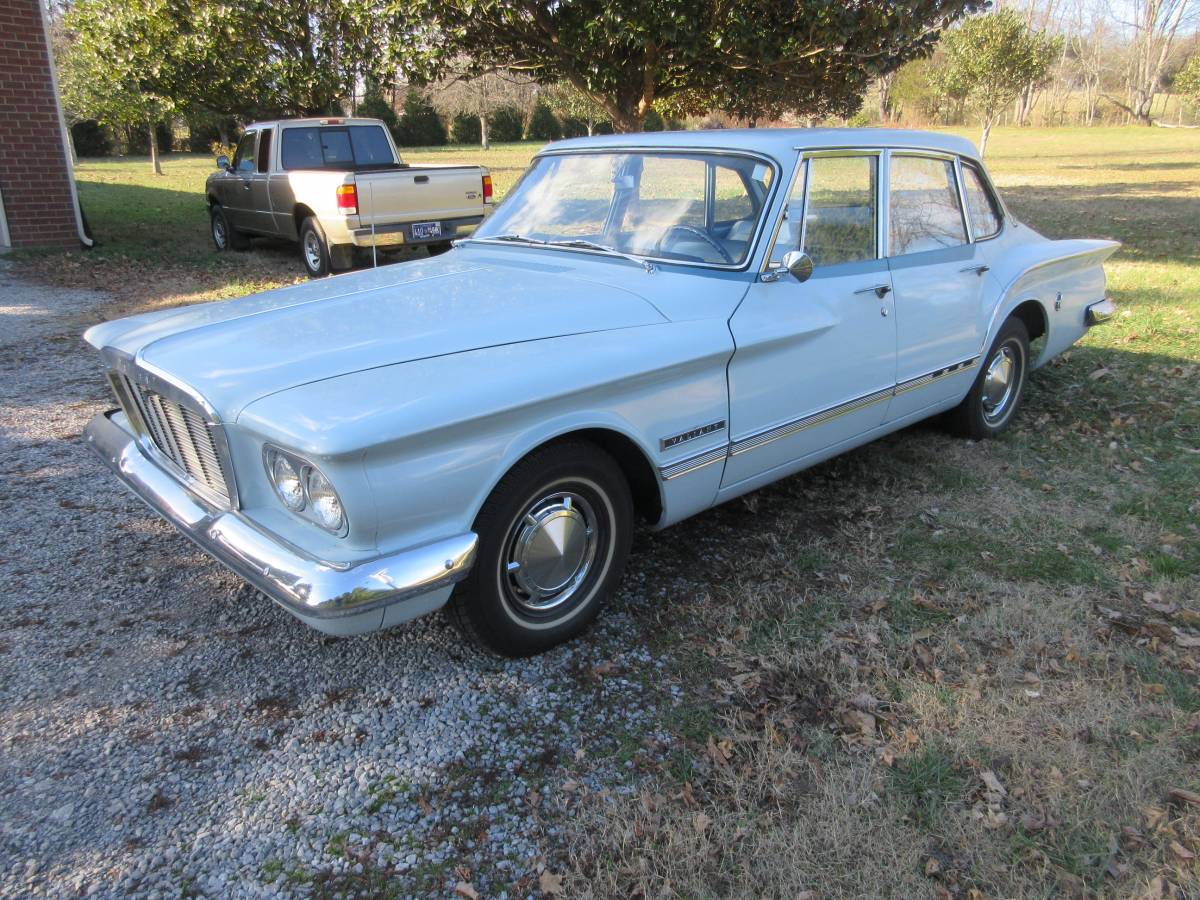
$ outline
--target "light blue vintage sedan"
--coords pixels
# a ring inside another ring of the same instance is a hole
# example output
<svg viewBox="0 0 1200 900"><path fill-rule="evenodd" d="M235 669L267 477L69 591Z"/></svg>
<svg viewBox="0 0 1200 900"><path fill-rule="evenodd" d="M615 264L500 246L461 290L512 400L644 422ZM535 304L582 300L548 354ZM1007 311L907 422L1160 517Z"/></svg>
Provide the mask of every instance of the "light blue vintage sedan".
<svg viewBox="0 0 1200 900"><path fill-rule="evenodd" d="M1019 409L1029 373L1113 314L1101 264L1119 245L1095 240L1049 241L1008 213L969 142L945 135L896 130L757 130L626 135L548 145L486 224L442 257L340 276L228 302L157 312L95 326L85 338L100 351L121 407L92 420L86 438L127 486L196 543L307 624L341 636L392 626L445 606L468 637L501 654L535 653L582 632L620 580L637 515L659 529L926 417L945 412L954 431L977 440L1003 432Z"/></svg>

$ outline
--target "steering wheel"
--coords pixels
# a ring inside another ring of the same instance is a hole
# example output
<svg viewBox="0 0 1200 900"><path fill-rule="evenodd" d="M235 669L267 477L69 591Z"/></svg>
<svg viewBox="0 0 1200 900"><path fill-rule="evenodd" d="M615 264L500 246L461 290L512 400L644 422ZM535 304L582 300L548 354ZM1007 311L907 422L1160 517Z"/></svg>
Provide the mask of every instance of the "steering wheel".
<svg viewBox="0 0 1200 900"><path fill-rule="evenodd" d="M655 245L655 256L661 256L664 244L670 243L674 235L678 233L698 238L718 252L725 264L734 264L734 260L725 248L705 232L693 226L681 224L675 224L666 229Z"/></svg>

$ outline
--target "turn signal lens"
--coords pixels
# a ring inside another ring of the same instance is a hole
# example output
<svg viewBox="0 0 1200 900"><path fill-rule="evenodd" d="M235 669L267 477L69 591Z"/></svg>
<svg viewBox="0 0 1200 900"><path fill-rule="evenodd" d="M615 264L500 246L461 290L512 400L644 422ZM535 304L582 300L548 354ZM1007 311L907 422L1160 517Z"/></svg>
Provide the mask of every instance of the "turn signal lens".
<svg viewBox="0 0 1200 900"><path fill-rule="evenodd" d="M345 518L340 501L329 482L318 469L311 468L307 476L307 494L311 507L311 511L318 523L328 530L340 533L345 523Z"/></svg>
<svg viewBox="0 0 1200 900"><path fill-rule="evenodd" d="M295 511L302 509L304 505L304 489L299 473L296 468L286 456L276 453L270 467L270 474L276 491L281 500L288 509Z"/></svg>
<svg viewBox="0 0 1200 900"><path fill-rule="evenodd" d="M339 212L345 215L358 215L357 200L357 193L355 184L337 186L336 190L337 206Z"/></svg>

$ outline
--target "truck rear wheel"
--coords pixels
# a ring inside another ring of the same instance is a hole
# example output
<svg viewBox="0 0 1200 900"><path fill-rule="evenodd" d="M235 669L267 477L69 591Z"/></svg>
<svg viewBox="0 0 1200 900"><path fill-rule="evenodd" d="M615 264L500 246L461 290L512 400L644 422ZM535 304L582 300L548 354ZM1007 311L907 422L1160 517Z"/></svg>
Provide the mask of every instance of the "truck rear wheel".
<svg viewBox="0 0 1200 900"><path fill-rule="evenodd" d="M299 235L301 258L307 272L312 277L323 277L329 274L331 270L329 248L324 233L315 217L310 216L303 221Z"/></svg>

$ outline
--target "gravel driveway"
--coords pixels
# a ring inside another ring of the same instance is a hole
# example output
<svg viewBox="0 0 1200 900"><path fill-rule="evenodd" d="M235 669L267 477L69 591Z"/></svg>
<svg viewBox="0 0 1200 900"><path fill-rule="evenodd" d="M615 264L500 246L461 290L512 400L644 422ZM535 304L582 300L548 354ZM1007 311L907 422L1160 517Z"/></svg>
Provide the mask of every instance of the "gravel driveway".
<svg viewBox="0 0 1200 900"><path fill-rule="evenodd" d="M0 605L0 894L131 896L318 894L439 895L466 881L487 897L535 894L540 872L561 858L564 796L585 788L630 790L630 761L613 747L646 738L662 688L630 614L644 576L631 570L623 597L586 638L537 659L513 663L487 659L465 649L438 616L371 637L334 641L305 628L209 560L123 490L78 439L90 416L111 404L97 361L79 338L84 327L105 317L103 294L30 285L0 270Z"/></svg>

